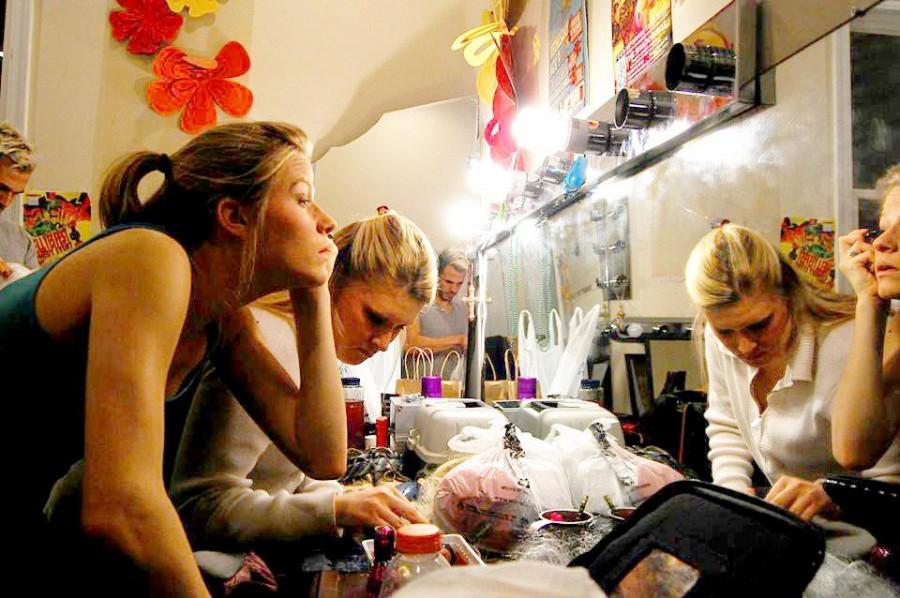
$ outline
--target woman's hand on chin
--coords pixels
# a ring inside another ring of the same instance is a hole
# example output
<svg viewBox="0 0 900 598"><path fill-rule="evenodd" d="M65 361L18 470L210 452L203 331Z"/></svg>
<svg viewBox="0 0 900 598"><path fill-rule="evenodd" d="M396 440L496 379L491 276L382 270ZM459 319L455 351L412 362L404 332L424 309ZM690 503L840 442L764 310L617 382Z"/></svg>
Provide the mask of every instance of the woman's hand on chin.
<svg viewBox="0 0 900 598"><path fill-rule="evenodd" d="M880 301L877 290L877 282L874 272L874 248L871 244L866 242L867 229L857 229L839 238L840 270L848 280L859 298L866 298Z"/></svg>

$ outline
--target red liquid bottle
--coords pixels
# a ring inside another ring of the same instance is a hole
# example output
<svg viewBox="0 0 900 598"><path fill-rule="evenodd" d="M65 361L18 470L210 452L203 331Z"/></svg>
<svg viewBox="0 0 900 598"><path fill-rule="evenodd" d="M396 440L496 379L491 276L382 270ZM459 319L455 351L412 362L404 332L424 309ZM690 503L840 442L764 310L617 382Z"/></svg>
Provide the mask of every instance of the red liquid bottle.
<svg viewBox="0 0 900 598"><path fill-rule="evenodd" d="M368 578L366 594L367 598L379 598L388 563L393 556L394 550L394 542L395 536L393 528L385 526L379 526L375 528L374 551L374 562Z"/></svg>
<svg viewBox="0 0 900 598"><path fill-rule="evenodd" d="M344 393L347 425L348 448L352 448L364 450L365 446L365 407L363 390L360 384L359 378L342 378L342 384Z"/></svg>

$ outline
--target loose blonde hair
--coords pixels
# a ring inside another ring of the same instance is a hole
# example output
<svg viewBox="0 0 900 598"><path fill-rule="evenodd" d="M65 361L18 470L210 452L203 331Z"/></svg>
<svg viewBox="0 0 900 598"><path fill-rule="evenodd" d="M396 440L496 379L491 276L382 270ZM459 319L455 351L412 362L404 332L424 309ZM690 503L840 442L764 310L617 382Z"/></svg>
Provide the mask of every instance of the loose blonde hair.
<svg viewBox="0 0 900 598"><path fill-rule="evenodd" d="M699 309L694 324L694 337L701 355L705 310L728 306L757 293L773 293L786 298L794 327L793 346L799 329L811 325L817 332L852 319L855 313L855 298L815 287L801 278L787 259L777 248L758 233L740 225L728 223L709 232L699 241L690 254L685 270L686 288L693 302Z"/></svg>
<svg viewBox="0 0 900 598"><path fill-rule="evenodd" d="M895 164L888 169L876 182L876 191L883 202L891 191L891 190L900 185L900 164Z"/></svg>
<svg viewBox="0 0 900 598"><path fill-rule="evenodd" d="M0 158L5 158L9 159L14 169L24 173L32 173L35 167L35 164L32 147L18 131L9 122L0 123Z"/></svg>
<svg viewBox="0 0 900 598"><path fill-rule="evenodd" d="M343 286L352 281L381 282L403 289L410 298L427 305L433 302L437 285L437 270L435 253L425 234L410 220L391 211L352 223L335 232L334 241L339 250L329 284L332 295L338 294ZM288 318L294 318L288 291L280 291L259 299L253 304Z"/></svg>
<svg viewBox="0 0 900 598"><path fill-rule="evenodd" d="M145 151L126 156L111 168L104 179L99 200L101 223L104 227L131 222L141 222L159 225L170 232L189 252L211 238L215 229L217 203L224 198L231 198L250 208L251 234L243 250L239 281L242 289L250 283L272 180L291 156L298 152L308 158L312 149L305 133L296 126L277 122L244 122L223 125L213 128L194 138L171 156ZM138 187L143 176L154 171L162 172L165 178L161 187L144 203L139 200Z"/></svg>

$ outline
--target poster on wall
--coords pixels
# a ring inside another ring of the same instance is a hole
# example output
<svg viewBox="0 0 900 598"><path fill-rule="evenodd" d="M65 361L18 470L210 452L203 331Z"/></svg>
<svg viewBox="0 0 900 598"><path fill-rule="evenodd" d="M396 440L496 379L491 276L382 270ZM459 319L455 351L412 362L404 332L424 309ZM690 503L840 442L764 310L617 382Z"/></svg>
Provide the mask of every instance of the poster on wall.
<svg viewBox="0 0 900 598"><path fill-rule="evenodd" d="M549 95L551 108L557 112L571 114L583 108L587 101L588 58L587 53L587 19L585 5L585 0L550 0L550 40Z"/></svg>
<svg viewBox="0 0 900 598"><path fill-rule="evenodd" d="M615 87L616 91L625 87L645 89L650 87L639 82L654 63L666 55L672 43L671 8L671 0L612 0L612 35Z"/></svg>
<svg viewBox="0 0 900 598"><path fill-rule="evenodd" d="M796 217L786 217L782 220L780 250L786 256L803 278L821 288L832 289L834 284L835 274L834 242L835 238L835 223L833 219L827 219Z"/></svg>
<svg viewBox="0 0 900 598"><path fill-rule="evenodd" d="M89 194L84 192L27 191L24 197L24 227L33 238L39 264L44 265L54 260L67 251L85 242L91 233L91 200Z"/></svg>

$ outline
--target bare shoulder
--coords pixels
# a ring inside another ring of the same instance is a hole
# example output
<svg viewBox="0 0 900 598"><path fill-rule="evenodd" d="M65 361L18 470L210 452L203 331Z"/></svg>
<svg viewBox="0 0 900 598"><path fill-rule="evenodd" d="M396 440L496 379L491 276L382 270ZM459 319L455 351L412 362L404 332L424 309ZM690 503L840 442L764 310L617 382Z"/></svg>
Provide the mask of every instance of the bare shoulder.
<svg viewBox="0 0 900 598"><path fill-rule="evenodd" d="M100 297L119 302L123 310L132 311L150 310L161 317L172 316L185 310L189 299L191 286L191 265L187 253L174 239L159 231L137 228L122 231L96 241L67 257L48 274L42 284L36 299L36 311L42 326L51 336L62 337L86 324L93 305Z"/></svg>

